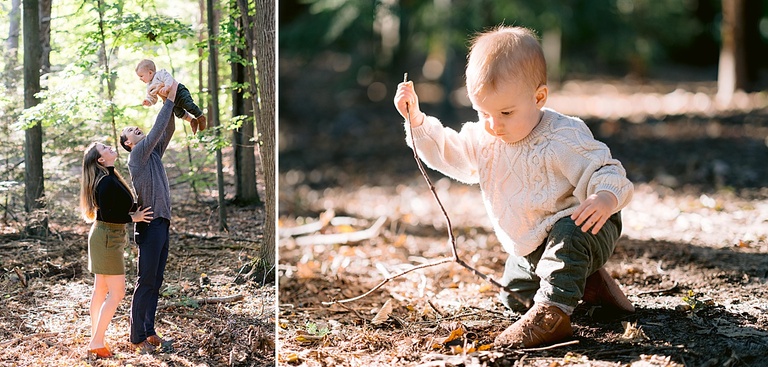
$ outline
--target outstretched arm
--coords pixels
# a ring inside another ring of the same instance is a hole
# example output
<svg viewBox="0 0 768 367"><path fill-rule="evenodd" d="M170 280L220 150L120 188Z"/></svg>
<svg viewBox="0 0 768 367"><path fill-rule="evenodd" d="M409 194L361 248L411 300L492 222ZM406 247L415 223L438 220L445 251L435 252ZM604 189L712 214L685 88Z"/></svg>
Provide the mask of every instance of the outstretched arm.
<svg viewBox="0 0 768 367"><path fill-rule="evenodd" d="M146 137L133 148L132 157L138 157L142 163L148 161L151 154L154 149L159 146L163 152L167 146L172 134L166 131L170 128L175 129L175 126L173 113L174 101L176 97L176 90L179 84L174 82L168 95L164 99L164 103L156 118L156 120Z"/></svg>

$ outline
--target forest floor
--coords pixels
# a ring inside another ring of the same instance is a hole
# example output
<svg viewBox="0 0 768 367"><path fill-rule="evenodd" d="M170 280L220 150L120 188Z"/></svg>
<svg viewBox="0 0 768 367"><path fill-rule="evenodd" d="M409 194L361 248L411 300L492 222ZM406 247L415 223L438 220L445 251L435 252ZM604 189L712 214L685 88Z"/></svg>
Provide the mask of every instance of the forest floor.
<svg viewBox="0 0 768 367"><path fill-rule="evenodd" d="M106 342L116 356L111 359L91 360L86 357L90 333L89 305L94 276L87 271L87 236L90 226L77 218L51 218L51 234L46 238L26 238L19 235L18 223L7 223L0 228L0 291L0 366L266 366L275 364L275 291L274 282L261 286L262 280L243 277L263 241L264 207L227 207L229 233L219 231L215 203L199 203L190 192L181 193L174 187L174 220L171 225L170 251L155 324L160 335L174 341L173 349L147 355L136 354L129 341L129 310L135 280L137 247L131 243L126 248L126 294L107 332Z"/></svg>
<svg viewBox="0 0 768 367"><path fill-rule="evenodd" d="M367 111L376 118L362 119L364 112L347 111L344 116L359 116L340 128L330 120L317 129L291 120L280 125L295 132L280 155L280 232L278 362L285 365L316 366L762 366L768 363L768 160L768 110L763 106L748 112L724 111L637 117L592 117L585 119L597 138L607 143L616 158L622 161L637 189L631 204L622 211L624 230L614 254L605 266L636 307L636 313L615 319L582 305L573 313L574 343L543 350L509 350L489 348L495 337L521 315L506 310L496 297L497 289L454 262L409 272L357 301L329 306L322 303L361 295L387 278L410 267L451 256L445 220L408 149L390 102L385 101L380 111ZM477 186L465 186L432 171L428 172L451 221L457 244L458 256L479 271L498 280L502 274L505 255L488 222ZM301 141L312 141L311 149L301 149ZM304 225L321 223L314 229Z"/></svg>

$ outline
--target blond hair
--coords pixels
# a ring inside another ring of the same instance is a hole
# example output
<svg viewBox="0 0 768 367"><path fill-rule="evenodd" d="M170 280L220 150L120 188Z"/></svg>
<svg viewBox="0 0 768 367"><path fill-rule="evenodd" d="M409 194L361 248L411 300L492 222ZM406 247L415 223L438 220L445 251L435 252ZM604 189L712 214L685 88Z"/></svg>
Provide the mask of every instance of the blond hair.
<svg viewBox="0 0 768 367"><path fill-rule="evenodd" d="M484 90L496 90L500 83L522 83L533 90L547 83L546 64L542 48L534 32L526 28L520 27L500 26L492 30L481 33L473 39L466 68L466 82L468 94L473 97Z"/></svg>
<svg viewBox="0 0 768 367"><path fill-rule="evenodd" d="M141 70L149 70L153 72L156 72L156 68L155 64L152 60L146 59L142 59L137 65L135 71L138 72Z"/></svg>
<svg viewBox="0 0 768 367"><path fill-rule="evenodd" d="M80 200L80 210L82 216L86 222L93 222L96 218L96 213L99 208L96 199L96 188L101 180L109 174L108 169L97 161L102 156L97 148L98 143L104 145L99 142L92 142L85 150L82 165L82 173L79 198ZM133 200L135 199L127 183L119 173L115 170L114 174L118 179L127 188Z"/></svg>

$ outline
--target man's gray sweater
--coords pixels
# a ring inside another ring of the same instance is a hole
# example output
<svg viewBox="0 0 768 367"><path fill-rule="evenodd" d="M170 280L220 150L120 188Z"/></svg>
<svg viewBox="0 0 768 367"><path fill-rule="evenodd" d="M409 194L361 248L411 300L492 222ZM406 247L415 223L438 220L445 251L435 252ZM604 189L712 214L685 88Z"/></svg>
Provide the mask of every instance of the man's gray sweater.
<svg viewBox="0 0 768 367"><path fill-rule="evenodd" d="M146 137L134 146L128 157L128 167L133 185L136 191L138 204L142 209L149 206L154 213L152 218L162 218L171 219L171 205L169 184L166 172L161 160L175 131L175 120L173 114L174 102L166 100L158 115L154 124Z"/></svg>

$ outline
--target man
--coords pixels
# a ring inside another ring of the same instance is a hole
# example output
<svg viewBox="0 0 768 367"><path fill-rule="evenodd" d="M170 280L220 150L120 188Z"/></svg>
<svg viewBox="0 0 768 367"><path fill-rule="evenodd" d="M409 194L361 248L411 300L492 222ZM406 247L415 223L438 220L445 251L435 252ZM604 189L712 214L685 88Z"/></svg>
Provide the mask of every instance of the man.
<svg viewBox="0 0 768 367"><path fill-rule="evenodd" d="M155 330L155 317L159 295L169 250L169 231L171 216L170 190L167 175L161 160L175 131L175 122L173 113L174 103L179 82L174 81L170 91L164 99L164 103L149 133L145 135L137 126L131 126L123 129L120 138L121 145L129 152L128 167L133 185L136 191L139 207L153 207L154 219L148 223L137 223L135 227L135 240L139 248L138 263L138 274L131 304L130 331L130 341L140 353L150 353L160 346L170 348L171 342L163 340Z"/></svg>

